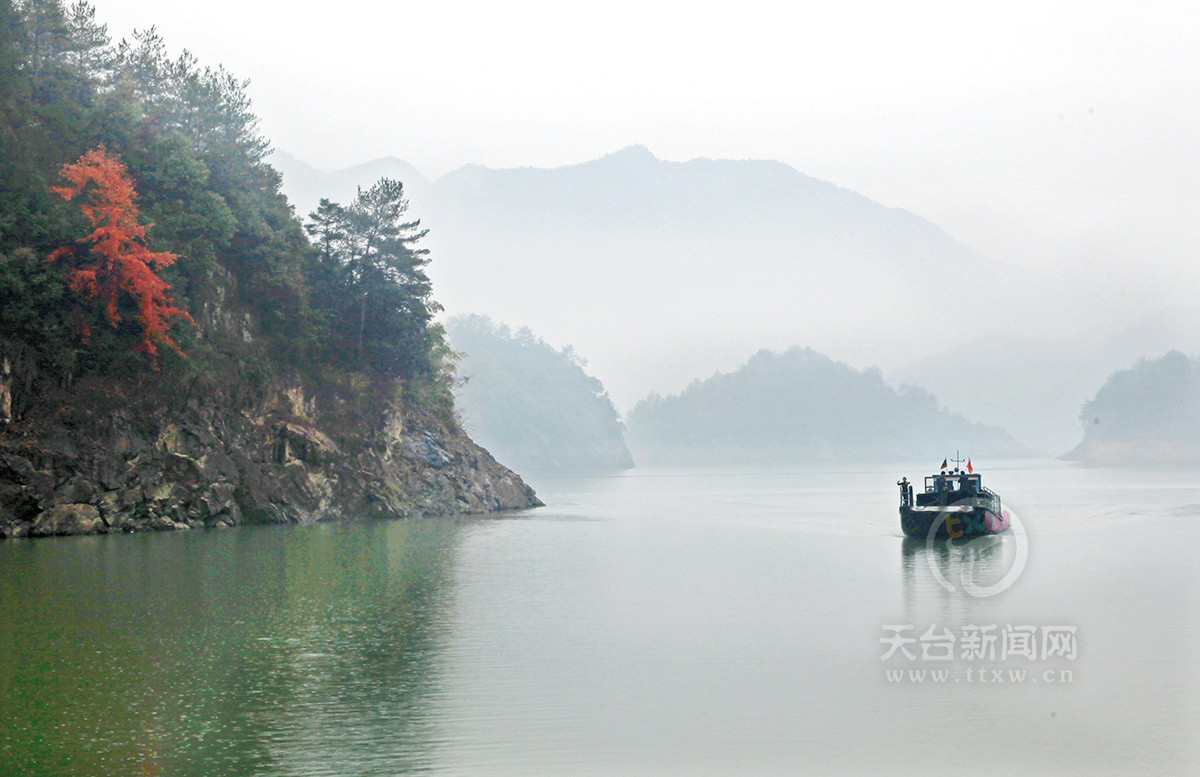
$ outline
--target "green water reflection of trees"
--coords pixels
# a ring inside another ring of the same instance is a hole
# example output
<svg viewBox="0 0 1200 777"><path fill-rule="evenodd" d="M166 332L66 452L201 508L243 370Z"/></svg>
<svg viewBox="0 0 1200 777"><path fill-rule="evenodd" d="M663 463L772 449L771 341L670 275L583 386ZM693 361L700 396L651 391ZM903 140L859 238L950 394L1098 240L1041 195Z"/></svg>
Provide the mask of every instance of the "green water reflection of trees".
<svg viewBox="0 0 1200 777"><path fill-rule="evenodd" d="M89 537L9 543L0 546L0 713L7 726L0 744L0 773L54 775L156 774L169 775L314 775L376 772L383 763L393 773L420 771L432 759L429 705L437 690L437 657L453 606L451 584L460 526L451 520L296 528L264 527L177 535Z"/></svg>

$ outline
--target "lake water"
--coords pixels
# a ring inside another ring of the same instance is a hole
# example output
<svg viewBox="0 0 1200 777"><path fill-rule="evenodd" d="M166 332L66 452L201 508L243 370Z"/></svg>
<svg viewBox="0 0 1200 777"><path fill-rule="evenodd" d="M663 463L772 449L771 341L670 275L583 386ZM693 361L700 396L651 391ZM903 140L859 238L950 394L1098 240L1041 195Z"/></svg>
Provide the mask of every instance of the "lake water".
<svg viewBox="0 0 1200 777"><path fill-rule="evenodd" d="M636 470L615 477L537 482L546 508L503 517L0 542L0 775L434 775L1196 774L1200 759L1200 472L1083 469L1052 462L1011 462L982 471L1026 533L987 547L957 548L902 540L894 480L923 474L920 467ZM1008 575L1013 583L995 595L982 594Z"/></svg>

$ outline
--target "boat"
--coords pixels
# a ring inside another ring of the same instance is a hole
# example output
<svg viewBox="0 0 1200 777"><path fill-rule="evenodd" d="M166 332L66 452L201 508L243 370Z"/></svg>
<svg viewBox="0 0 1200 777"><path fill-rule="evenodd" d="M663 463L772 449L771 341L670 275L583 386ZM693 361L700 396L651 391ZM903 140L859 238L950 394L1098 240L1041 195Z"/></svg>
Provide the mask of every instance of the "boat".
<svg viewBox="0 0 1200 777"><path fill-rule="evenodd" d="M923 492L914 494L914 485L905 477L896 483L901 488L900 520L902 529L907 537L921 540L970 538L1001 533L1010 527L999 495L983 485L981 475L975 471L970 459L966 460L966 468L959 468L963 461L957 454L955 460L944 459L939 472L925 477ZM951 460L956 466L952 469L947 468Z"/></svg>

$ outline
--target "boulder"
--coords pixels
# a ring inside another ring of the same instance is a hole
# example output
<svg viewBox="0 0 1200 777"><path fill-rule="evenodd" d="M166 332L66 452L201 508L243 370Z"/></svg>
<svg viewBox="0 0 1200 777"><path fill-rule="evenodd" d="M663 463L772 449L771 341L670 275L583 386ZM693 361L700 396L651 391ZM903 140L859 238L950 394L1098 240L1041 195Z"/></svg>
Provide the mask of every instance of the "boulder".
<svg viewBox="0 0 1200 777"><path fill-rule="evenodd" d="M33 522L31 533L36 536L86 534L100 531L103 525L99 511L95 505L80 503L70 503L55 506L39 514Z"/></svg>

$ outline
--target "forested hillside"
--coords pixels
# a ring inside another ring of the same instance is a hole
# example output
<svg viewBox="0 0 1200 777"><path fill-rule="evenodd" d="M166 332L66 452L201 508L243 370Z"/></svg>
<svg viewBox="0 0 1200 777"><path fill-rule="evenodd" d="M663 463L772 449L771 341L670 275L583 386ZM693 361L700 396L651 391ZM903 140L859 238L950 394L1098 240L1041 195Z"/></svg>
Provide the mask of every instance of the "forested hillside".
<svg viewBox="0 0 1200 777"><path fill-rule="evenodd" d="M928 459L959 448L980 457L1024 454L1026 450L1000 429L970 422L939 407L936 398L919 387L907 385L894 390L875 368L860 371L809 349L794 347L782 353L759 351L737 370L694 382L678 395L663 397L654 395L638 403L628 417L628 441L638 463L689 463L840 462L899 459L924 455Z"/></svg>
<svg viewBox="0 0 1200 777"><path fill-rule="evenodd" d="M139 338L137 294L119 297L117 317L104 312L70 276L95 260L81 249L52 262L45 259L98 228L80 213L101 185L93 182L72 203L61 196L62 171L88 154L103 154L122 168L146 231L135 243L178 256L178 261L149 263L168 285L175 305L202 317L219 276L228 272L274 353L310 363L327 361L407 377L433 374L430 288L424 271L425 253L412 245L420 234L405 216L402 188L397 181L378 185L347 209L324 205L314 231L321 250L314 252L279 188L280 176L263 161L269 146L260 133L243 83L221 68L203 67L191 53L171 58L163 41L152 29L113 46L87 2L65 8L52 0L39 0L3 7L0 82L5 153L0 171L0 249L6 260L0 293L7 298L0 321L6 335L36 344L38 360L68 374L140 369L144 360L128 358L130 342ZM178 320L173 328L187 354L202 360L208 345L197 342L214 322L194 328ZM131 264L109 260L100 273L129 274ZM188 368L164 355L174 368ZM90 331L86 344L78 335Z"/></svg>
<svg viewBox="0 0 1200 777"><path fill-rule="evenodd" d="M1079 417L1085 437L1082 442L1063 458L1107 465L1158 465L1193 464L1200 460L1200 361L1174 350L1157 359L1143 359L1127 369L1114 372L1090 401L1084 404Z"/></svg>
<svg viewBox="0 0 1200 777"><path fill-rule="evenodd" d="M586 363L569 347L558 351L526 329L515 331L486 317L477 315L455 317L446 324L451 346L463 356L458 370L463 381L456 391L457 405L465 426L474 439L498 457L525 472L564 474L614 471L634 466L624 441L621 421L601 382L585 372Z"/></svg>
<svg viewBox="0 0 1200 777"><path fill-rule="evenodd" d="M472 487L469 462L426 497L404 491L415 472L436 463L448 474L454 448L469 459L475 450L454 426L444 335L430 320L435 311L419 220L409 216L402 183L384 178L345 204L324 201L305 225L280 191L280 175L264 161L270 145L261 134L242 80L185 52L174 56L152 28L115 45L87 2L0 0L0 355L1 486L0 531L52 533L86 523L86 530L240 522L244 519L303 520L355 513L401 514L418 509L422 500L450 509L525 505L523 483L504 498L463 494ZM398 473L384 454L398 444L411 453L411 472ZM193 472L174 478L163 457L184 456ZM358 453L380 466L350 464ZM491 470L498 480L519 481L501 469ZM342 465L359 475L332 477Z"/></svg>

